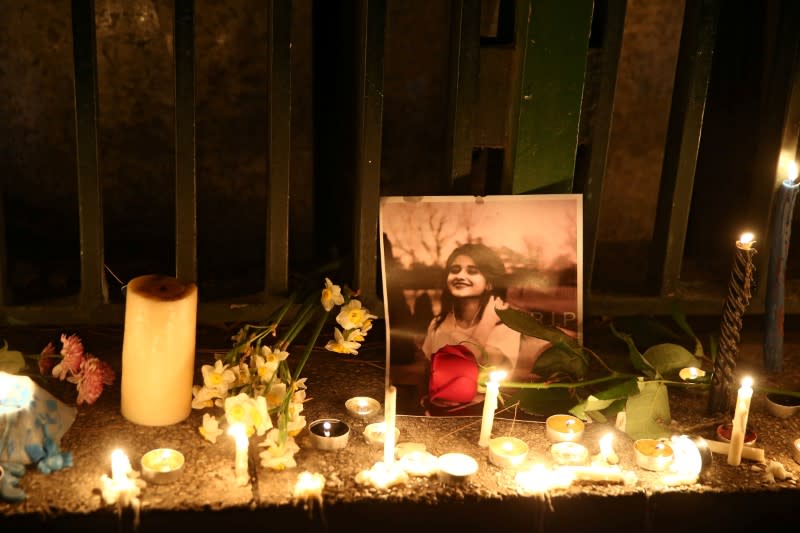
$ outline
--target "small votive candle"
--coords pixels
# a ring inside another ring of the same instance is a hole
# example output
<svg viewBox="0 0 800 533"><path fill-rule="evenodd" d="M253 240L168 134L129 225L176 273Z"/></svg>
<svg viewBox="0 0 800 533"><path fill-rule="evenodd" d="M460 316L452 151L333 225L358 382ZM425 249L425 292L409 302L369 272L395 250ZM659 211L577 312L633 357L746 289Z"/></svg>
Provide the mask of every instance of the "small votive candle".
<svg viewBox="0 0 800 533"><path fill-rule="evenodd" d="M185 463L185 459L182 453L176 450L167 448L160 448L149 451L141 457L142 476L146 481L158 484L165 484L173 482L179 478Z"/></svg>
<svg viewBox="0 0 800 533"><path fill-rule="evenodd" d="M546 436L552 442L563 442L567 441L571 442L580 441L583 434L585 425L581 420L576 417L569 415L552 415L546 419Z"/></svg>
<svg viewBox="0 0 800 533"><path fill-rule="evenodd" d="M478 464L476 460L468 455L460 453L448 453L439 457L437 461L439 479L444 483L455 484L463 483L478 471Z"/></svg>
<svg viewBox="0 0 800 533"><path fill-rule="evenodd" d="M566 441L554 443L551 447L550 451L554 461L560 465L583 465L588 461L589 453L587 448L579 443Z"/></svg>
<svg viewBox="0 0 800 533"><path fill-rule="evenodd" d="M688 367L682 368L679 372L679 377L684 381L693 381L702 378L706 375L705 371L696 367Z"/></svg>
<svg viewBox="0 0 800 533"><path fill-rule="evenodd" d="M362 396L349 398L345 403L345 406L349 414L354 417L362 419L367 419L379 413L381 407L379 402L373 398Z"/></svg>
<svg viewBox="0 0 800 533"><path fill-rule="evenodd" d="M501 468L511 469L512 468L518 468L526 460L529 450L528 445L523 441L515 437L507 436L495 437L489 441L489 459L491 463Z"/></svg>
<svg viewBox="0 0 800 533"><path fill-rule="evenodd" d="M249 479L248 458L249 450L249 440L247 436L245 428L243 424L238 423L231 425L228 429L228 434L234 438L235 442L235 462L234 467L236 483L240 486L248 485Z"/></svg>
<svg viewBox="0 0 800 533"><path fill-rule="evenodd" d="M666 469L673 460L674 455L672 447L665 441L661 439L639 439L634 442L634 446L637 465L644 469L652 471L662 471Z"/></svg>
<svg viewBox="0 0 800 533"><path fill-rule="evenodd" d="M315 448L326 451L337 450L344 448L348 442L350 430L349 426L344 422L337 419L320 419L313 422L309 425L309 431L312 444Z"/></svg>
<svg viewBox="0 0 800 533"><path fill-rule="evenodd" d="M386 425L385 422L377 422L366 426L363 433L367 442L373 446L378 447L383 447L385 442ZM395 442L397 442L400 433L399 429L395 426Z"/></svg>

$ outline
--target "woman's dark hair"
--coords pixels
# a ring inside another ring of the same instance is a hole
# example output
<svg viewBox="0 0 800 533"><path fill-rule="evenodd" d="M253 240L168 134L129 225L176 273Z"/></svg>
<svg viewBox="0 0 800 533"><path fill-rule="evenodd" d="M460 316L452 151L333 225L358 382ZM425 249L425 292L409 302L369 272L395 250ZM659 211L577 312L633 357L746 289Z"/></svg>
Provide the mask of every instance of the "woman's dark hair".
<svg viewBox="0 0 800 533"><path fill-rule="evenodd" d="M505 300L506 294L506 279L505 267L501 259L495 252L485 245L477 243L473 243L460 246L453 250L446 260L442 283L444 288L441 299L441 310L434 323L434 329L438 328L454 306L455 299L447 288L447 277L451 266L457 256L462 255L470 257L475 263L484 277L491 286L491 290L486 290L480 297L480 304L478 313L475 319L479 321L490 296L496 296Z"/></svg>

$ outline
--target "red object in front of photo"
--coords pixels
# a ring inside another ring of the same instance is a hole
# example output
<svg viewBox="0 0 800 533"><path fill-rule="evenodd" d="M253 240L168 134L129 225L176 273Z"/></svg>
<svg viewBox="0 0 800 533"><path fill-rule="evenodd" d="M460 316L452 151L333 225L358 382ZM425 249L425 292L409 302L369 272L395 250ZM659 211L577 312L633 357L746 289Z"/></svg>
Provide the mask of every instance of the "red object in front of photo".
<svg viewBox="0 0 800 533"><path fill-rule="evenodd" d="M431 362L431 368L429 386L429 393L430 401L434 404L443 405L455 403L466 403L471 401L476 397L478 375L479 371L477 362L473 353L466 347L462 345L445 345L432 355Z"/></svg>

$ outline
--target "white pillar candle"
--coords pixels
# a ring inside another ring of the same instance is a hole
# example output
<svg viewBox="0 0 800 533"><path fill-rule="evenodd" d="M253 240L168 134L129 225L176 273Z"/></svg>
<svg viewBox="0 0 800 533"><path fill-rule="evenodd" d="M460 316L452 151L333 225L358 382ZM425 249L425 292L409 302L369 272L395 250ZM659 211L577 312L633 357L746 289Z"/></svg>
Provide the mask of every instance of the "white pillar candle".
<svg viewBox="0 0 800 533"><path fill-rule="evenodd" d="M502 371L495 371L490 373L489 380L486 384L486 390L482 415L479 443L480 447L488 447L492 429L494 416L497 406L499 391L499 382L506 376L506 372Z"/></svg>
<svg viewBox="0 0 800 533"><path fill-rule="evenodd" d="M743 446L741 452L741 458L757 462L764 463L765 461L765 453L764 449L750 446ZM712 440L708 440L707 443L710 450L714 453L724 455L728 455L731 447L730 443Z"/></svg>
<svg viewBox="0 0 800 533"><path fill-rule="evenodd" d="M384 464L388 466L392 465L394 461L396 438L396 400L397 390L395 386L391 385L386 389L385 402L385 425L384 448Z"/></svg>
<svg viewBox="0 0 800 533"><path fill-rule="evenodd" d="M746 376L742 381L741 387L738 389L737 400L734 417L732 423L732 431L728 456L728 465L738 466L741 462L750 405L753 392L752 385L752 378Z"/></svg>
<svg viewBox="0 0 800 533"><path fill-rule="evenodd" d="M230 426L227 432L235 439L235 477L237 485L242 486L246 485L249 481L248 464L249 441L243 424L236 423Z"/></svg>
<svg viewBox="0 0 800 533"><path fill-rule="evenodd" d="M192 283L185 283L171 277L156 275L146 275L134 279L128 284L126 294L125 319L122 354L121 409L123 416L134 423L150 426L162 426L177 423L187 418L191 411L192 391L194 368L197 298L197 287Z"/></svg>

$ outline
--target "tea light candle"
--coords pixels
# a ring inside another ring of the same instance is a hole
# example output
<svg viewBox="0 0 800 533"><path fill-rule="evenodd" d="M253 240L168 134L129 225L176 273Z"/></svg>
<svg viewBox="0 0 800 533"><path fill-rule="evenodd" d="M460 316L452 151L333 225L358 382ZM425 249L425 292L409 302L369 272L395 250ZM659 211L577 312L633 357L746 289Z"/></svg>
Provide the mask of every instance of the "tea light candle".
<svg viewBox="0 0 800 533"><path fill-rule="evenodd" d="M527 457L529 450L528 445L523 441L517 438L509 436L503 436L489 440L489 458L491 463L501 468L517 468L524 462Z"/></svg>
<svg viewBox="0 0 800 533"><path fill-rule="evenodd" d="M311 423L308 428L312 444L315 448L326 451L337 450L345 448L349 439L350 428L346 423L337 419L320 419Z"/></svg>
<svg viewBox="0 0 800 533"><path fill-rule="evenodd" d="M468 455L460 453L448 453L439 457L437 461L439 479L444 483L455 484L463 483L478 471L478 464L476 460Z"/></svg>
<svg viewBox="0 0 800 533"><path fill-rule="evenodd" d="M438 472L438 461L436 456L426 451L414 450L403 454L399 460L399 464L405 472L412 476L423 477L429 477Z"/></svg>
<svg viewBox="0 0 800 533"><path fill-rule="evenodd" d="M693 381L703 377L707 374L705 371L696 367L688 367L682 368L679 372L679 377L684 381Z"/></svg>
<svg viewBox="0 0 800 533"><path fill-rule="evenodd" d="M162 275L148 275L135 278L127 284L122 355L121 392L121 413L131 422L148 426L163 426L177 423L187 418L191 411L195 350L196 316L198 294L196 285Z"/></svg>
<svg viewBox="0 0 800 533"><path fill-rule="evenodd" d="M486 391L484 401L479 440L479 445L486 448L489 444L495 411L496 411L499 392L499 382L506 377L506 371L494 371L489 374L489 380L486 384Z"/></svg>
<svg viewBox="0 0 800 533"><path fill-rule="evenodd" d="M584 430L584 423L579 419L570 415L552 415L546 419L546 436L552 442L563 442L568 441L573 442L581 440Z"/></svg>
<svg viewBox="0 0 800 533"><path fill-rule="evenodd" d="M636 462L638 466L644 469L652 471L661 471L667 468L673 460L674 455L672 447L665 441L661 439L639 439L634 442L634 446L636 457Z"/></svg>
<svg viewBox="0 0 800 533"><path fill-rule="evenodd" d="M692 484L696 482L703 466L703 458L698 445L687 436L673 436L670 443L674 453L674 459L669 467L669 474L665 475L662 480L667 486L677 486L681 485Z"/></svg>
<svg viewBox="0 0 800 533"><path fill-rule="evenodd" d="M579 443L565 441L554 443L551 447L550 451L554 461L560 465L580 465L584 464L588 461L589 453L587 448Z"/></svg>
<svg viewBox="0 0 800 533"><path fill-rule="evenodd" d="M248 464L249 438L247 437L244 425L236 423L230 426L227 433L234 438L235 442L235 478L237 485L242 486L247 485L249 481Z"/></svg>
<svg viewBox="0 0 800 533"><path fill-rule="evenodd" d="M741 461L749 412L750 405L753 392L752 385L753 381L751 377L746 377L742 379L741 386L738 390L736 407L734 416L728 456L728 465L739 466Z"/></svg>
<svg viewBox="0 0 800 533"><path fill-rule="evenodd" d="M367 419L377 414L380 410L380 403L373 398L360 396L351 398L346 401L345 406L349 414L354 417L362 419Z"/></svg>
<svg viewBox="0 0 800 533"><path fill-rule="evenodd" d="M385 443L386 426L385 422L376 422L378 423L373 423L366 426L363 432L366 441L371 445L377 447L384 447ZM394 436L395 434L395 443L399 438L400 430L395 427Z"/></svg>
<svg viewBox="0 0 800 533"><path fill-rule="evenodd" d="M141 459L142 475L145 480L157 484L166 484L175 481L180 475L184 465L185 461L183 454L176 450L167 448L159 448L147 452Z"/></svg>

